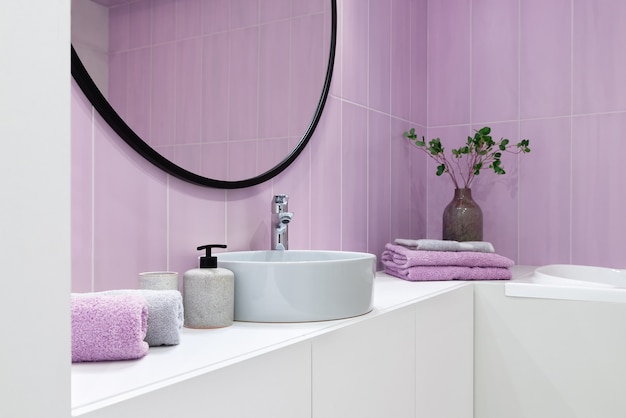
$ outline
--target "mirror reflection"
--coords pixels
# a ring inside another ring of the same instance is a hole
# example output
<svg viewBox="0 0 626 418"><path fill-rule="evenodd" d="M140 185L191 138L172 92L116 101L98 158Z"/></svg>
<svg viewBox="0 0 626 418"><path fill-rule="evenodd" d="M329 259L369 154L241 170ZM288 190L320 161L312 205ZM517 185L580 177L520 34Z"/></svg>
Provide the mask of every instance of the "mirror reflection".
<svg viewBox="0 0 626 418"><path fill-rule="evenodd" d="M190 172L212 179L238 181L263 174L283 161L300 143L316 112L324 85L328 65L331 31L331 9L329 0L72 0L72 43L91 77L115 110L141 139L168 160Z"/></svg>

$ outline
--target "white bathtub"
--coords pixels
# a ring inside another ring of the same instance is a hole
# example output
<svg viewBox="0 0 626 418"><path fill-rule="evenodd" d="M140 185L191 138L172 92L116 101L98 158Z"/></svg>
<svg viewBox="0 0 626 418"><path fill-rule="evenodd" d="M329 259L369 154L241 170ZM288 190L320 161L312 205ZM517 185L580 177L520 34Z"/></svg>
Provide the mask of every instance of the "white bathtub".
<svg viewBox="0 0 626 418"><path fill-rule="evenodd" d="M514 270L514 279L505 284L505 295L513 297L519 297L587 301L626 303L626 270L620 270L602 267L560 264L555 264L536 268L518 267Z"/></svg>

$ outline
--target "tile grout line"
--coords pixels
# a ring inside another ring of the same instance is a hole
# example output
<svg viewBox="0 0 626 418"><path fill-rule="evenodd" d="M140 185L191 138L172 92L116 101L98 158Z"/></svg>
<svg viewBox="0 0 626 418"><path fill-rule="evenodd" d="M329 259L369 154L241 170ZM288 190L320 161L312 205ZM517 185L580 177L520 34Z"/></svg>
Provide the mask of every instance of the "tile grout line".
<svg viewBox="0 0 626 418"><path fill-rule="evenodd" d="M90 271L91 281L91 292L95 291L95 108L91 105L91 180L91 235L90 239L91 245L90 264L91 273Z"/></svg>
<svg viewBox="0 0 626 418"><path fill-rule="evenodd" d="M170 241L171 237L170 233L171 227L170 221L171 213L170 209L171 204L170 197L170 181L171 175L166 173L166 184L165 188L166 192L166 271L171 271L170 267L171 263L170 256Z"/></svg>
<svg viewBox="0 0 626 418"><path fill-rule="evenodd" d="M430 0L426 0L426 5L426 58L426 113L425 117L426 123L426 136L430 137L429 127L430 105L430 92L429 79L430 74L428 60L430 49L430 17L429 13L430 7L429 8ZM425 229L426 239L429 235L429 225L430 207L429 203L430 187L428 179L428 167L429 161L425 157L425 167L424 167L426 183L426 208L425 218L426 227Z"/></svg>
<svg viewBox="0 0 626 418"><path fill-rule="evenodd" d="M370 200L370 178L367 174L371 171L369 170L370 166L370 131L369 127L370 119L370 113L369 108L371 104L370 101L370 55L371 51L370 50L371 45L370 43L371 27L370 23L371 9L371 1L368 1L367 27L368 31L367 36L367 54L368 59L367 72L367 94L366 98L368 109L365 122L366 130L366 191L365 190L366 198L365 216L366 221L365 230L366 239L365 246L365 250L369 251L370 215L370 208L369 204Z"/></svg>
<svg viewBox="0 0 626 418"><path fill-rule="evenodd" d="M521 0L518 0L518 38L517 43L518 51L518 66L517 85L518 93L517 100L517 134L518 142L521 138L521 62L522 58L521 53L522 25L521 21L522 19L522 11ZM521 201L520 197L521 183L521 168L520 164L521 159L519 153L517 156L517 166L518 170L517 179L517 187L518 189L516 207L517 205L517 235L516 240L517 244L516 255L516 260L519 265L521 253L521 241L520 237L521 233Z"/></svg>
<svg viewBox="0 0 626 418"><path fill-rule="evenodd" d="M262 45L262 33L260 25L260 14L261 7L260 0L257 0L257 14L256 18L257 36L257 50L256 75L257 73L256 82L257 82L256 89L256 133L257 137L260 137L260 118L261 110L260 112L261 102L261 61L260 56ZM261 159L260 152L259 141L256 141L255 146L255 172L259 173L260 157ZM292 36L291 30L290 26L289 39L290 45ZM288 125L287 130L289 137L289 127ZM290 56L289 66L291 62L291 58Z"/></svg>
<svg viewBox="0 0 626 418"><path fill-rule="evenodd" d="M570 0L570 112L569 125L570 129L569 138L570 145L569 192L569 234L569 262L573 263L573 194L573 132L574 98L574 16L574 0Z"/></svg>
<svg viewBox="0 0 626 418"><path fill-rule="evenodd" d="M393 50L392 46L393 40L393 2L389 2L389 42L388 46L389 54L389 106L387 110L389 113L389 176L389 182L388 186L390 191L388 200L389 206L389 217L387 224L389 240L393 242L394 237L391 235L392 225L391 219L393 218L392 208L393 209L391 192L393 183L393 178L391 169L393 160L391 157L392 149L391 145L392 139L391 129L393 125L392 121L391 110L393 103ZM411 160L409 160L409 175L411 172ZM409 202L411 201L411 188L409 188ZM409 91L411 91L411 86L410 84L411 78L409 75ZM411 229L411 219L409 219L409 232ZM409 112L409 122L411 119L410 110ZM411 204L409 203L409 212L410 210ZM409 46L410 44L410 36L409 38Z"/></svg>
<svg viewBox="0 0 626 418"><path fill-rule="evenodd" d="M473 23L473 0L469 0L469 34L468 38L469 48L469 69L468 73L469 83L469 122L470 132L471 132L473 121L473 105L472 101L473 87L472 83L473 75Z"/></svg>
<svg viewBox="0 0 626 418"><path fill-rule="evenodd" d="M340 156L339 160L340 164L339 177L339 188L340 192L339 203L339 211L340 209L339 218L340 222L339 229L339 248L343 251L343 138L343 118L344 96L344 58L345 44L342 48L341 61L341 98L339 110L339 135L340 139L339 144L340 151L339 152ZM343 22L345 13L344 4L342 1L341 6L342 11L341 15L341 19ZM344 24L341 25L342 31L342 44L346 34L343 31Z"/></svg>

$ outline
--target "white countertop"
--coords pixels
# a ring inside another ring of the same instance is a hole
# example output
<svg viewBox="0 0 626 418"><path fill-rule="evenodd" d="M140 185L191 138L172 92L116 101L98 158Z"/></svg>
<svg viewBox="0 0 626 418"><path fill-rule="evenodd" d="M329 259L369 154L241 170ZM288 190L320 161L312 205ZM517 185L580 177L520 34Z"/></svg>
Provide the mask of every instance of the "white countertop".
<svg viewBox="0 0 626 418"><path fill-rule="evenodd" d="M297 343L348 325L469 284L471 282L451 281L425 282L409 282L378 272L375 281L373 299L373 312L358 317L341 320L320 322L279 324L235 322L231 327L211 330L197 330L184 328L181 332L181 342L178 346L160 347L151 347L147 356L139 360L110 362L82 363L73 364L71 374L71 400L73 416L79 415L206 373L291 344Z"/></svg>
<svg viewBox="0 0 626 418"><path fill-rule="evenodd" d="M476 282L461 281L409 282L378 272L375 281L372 312L358 317L334 321L281 324L235 322L231 327L211 330L196 330L184 328L181 332L181 343L176 346L150 348L148 355L142 359L129 361L86 363L73 364L71 374L71 393L72 415L76 416L213 371L332 331L435 296L460 287L471 285ZM571 284L571 280L547 280L534 275L534 266L513 266L513 281L480 281L481 285L500 285L507 296L554 299L614 301L614 297L620 297L620 302L626 303L626 289L605 289Z"/></svg>

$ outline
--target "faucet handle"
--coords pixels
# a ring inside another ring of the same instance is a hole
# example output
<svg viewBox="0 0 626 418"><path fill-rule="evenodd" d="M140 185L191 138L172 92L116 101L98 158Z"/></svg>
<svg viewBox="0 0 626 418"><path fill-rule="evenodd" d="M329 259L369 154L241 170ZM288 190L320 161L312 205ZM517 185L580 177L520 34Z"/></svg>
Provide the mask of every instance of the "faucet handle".
<svg viewBox="0 0 626 418"><path fill-rule="evenodd" d="M273 213L279 213L287 211L288 201L288 195L284 194L278 194L280 195L275 195L273 199L272 208Z"/></svg>
<svg viewBox="0 0 626 418"><path fill-rule="evenodd" d="M288 195L286 194L279 194L274 196L274 203L277 204L287 204L288 200Z"/></svg>

